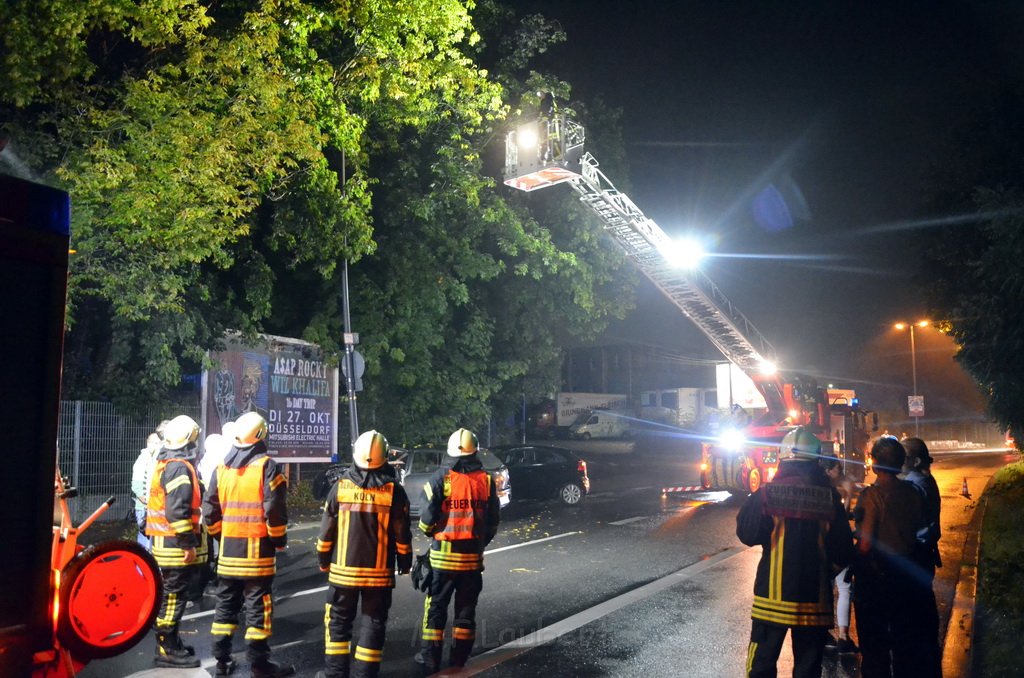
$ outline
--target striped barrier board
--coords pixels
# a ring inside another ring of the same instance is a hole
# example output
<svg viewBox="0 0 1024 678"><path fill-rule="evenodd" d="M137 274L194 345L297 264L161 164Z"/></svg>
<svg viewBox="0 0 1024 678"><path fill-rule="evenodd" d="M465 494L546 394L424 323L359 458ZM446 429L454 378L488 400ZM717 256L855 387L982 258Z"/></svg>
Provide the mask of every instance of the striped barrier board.
<svg viewBox="0 0 1024 678"><path fill-rule="evenodd" d="M705 488L699 485L695 486L688 486L666 487L662 489L662 494L685 492L705 491Z"/></svg>

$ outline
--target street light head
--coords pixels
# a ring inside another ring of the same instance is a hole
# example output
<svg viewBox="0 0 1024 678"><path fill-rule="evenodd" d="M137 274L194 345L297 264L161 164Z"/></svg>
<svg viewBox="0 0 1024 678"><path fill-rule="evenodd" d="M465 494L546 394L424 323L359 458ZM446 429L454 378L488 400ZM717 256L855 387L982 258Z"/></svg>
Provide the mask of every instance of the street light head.
<svg viewBox="0 0 1024 678"><path fill-rule="evenodd" d="M908 326L904 323L902 322L899 322L895 323L894 328L898 330L902 330L906 328Z"/></svg>
<svg viewBox="0 0 1024 678"><path fill-rule="evenodd" d="M923 320L918 322L915 324L919 327L925 327L929 325L931 321L925 320Z"/></svg>

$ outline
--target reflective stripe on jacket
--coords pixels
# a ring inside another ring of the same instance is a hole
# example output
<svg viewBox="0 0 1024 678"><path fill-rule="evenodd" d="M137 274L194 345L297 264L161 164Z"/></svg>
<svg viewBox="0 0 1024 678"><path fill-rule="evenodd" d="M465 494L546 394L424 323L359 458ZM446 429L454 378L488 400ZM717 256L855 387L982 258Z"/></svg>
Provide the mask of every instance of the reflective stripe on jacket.
<svg viewBox="0 0 1024 678"><path fill-rule="evenodd" d="M335 551L329 567L329 583L339 587L394 587L396 554L401 554L411 558L411 534L409 529L408 500L403 488L392 481L376 487L361 487L348 478L341 478L336 485L336 489L325 507L325 516L317 543L318 553L326 554Z"/></svg>
<svg viewBox="0 0 1024 678"><path fill-rule="evenodd" d="M217 574L222 577L243 579L271 577L276 573L276 551L287 544L287 508L286 504L287 482L274 460L267 456L265 444L260 443L250 448L234 448L213 475L203 501L203 519L211 534L220 538L220 552L217 562Z"/></svg>
<svg viewBox="0 0 1024 678"><path fill-rule="evenodd" d="M201 504L201 487L194 469L189 461L178 458L158 459L154 468L153 480L150 485L145 534L153 537L152 552L160 567L181 567L187 565L184 561L184 549L196 548L196 559L191 565L205 562L207 554L205 532L200 524Z"/></svg>
<svg viewBox="0 0 1024 678"><path fill-rule="evenodd" d="M477 459L458 460L453 468L440 470L423 487L426 501L419 523L420 530L432 537L430 560L432 567L441 570L455 572L483 571L483 551L496 533L499 520L499 506L491 475L484 470Z"/></svg>
<svg viewBox="0 0 1024 678"><path fill-rule="evenodd" d="M270 457L262 457L242 468L230 468L223 465L217 468L217 490L223 515L220 533L222 537L253 538L265 537L269 534L264 509L264 466Z"/></svg>

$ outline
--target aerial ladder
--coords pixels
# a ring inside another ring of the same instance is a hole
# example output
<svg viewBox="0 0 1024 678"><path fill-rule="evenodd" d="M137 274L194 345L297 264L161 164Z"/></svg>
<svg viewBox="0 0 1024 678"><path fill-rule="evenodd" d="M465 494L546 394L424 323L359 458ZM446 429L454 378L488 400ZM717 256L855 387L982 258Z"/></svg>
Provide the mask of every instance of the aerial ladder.
<svg viewBox="0 0 1024 678"><path fill-rule="evenodd" d="M826 392L811 379L793 374L784 380L776 368L777 353L772 345L706 275L697 268L677 265L677 244L600 170L598 161L584 148L585 128L564 113L552 113L511 130L506 137L505 185L528 192L567 183L600 219L606 231L643 274L704 334L723 356L749 376L764 396L767 407L728 443L703 443L701 483L706 487L719 485L751 492L773 476L778 463L778 445L785 433L799 425L810 426L827 445L833 445L833 416Z"/></svg>

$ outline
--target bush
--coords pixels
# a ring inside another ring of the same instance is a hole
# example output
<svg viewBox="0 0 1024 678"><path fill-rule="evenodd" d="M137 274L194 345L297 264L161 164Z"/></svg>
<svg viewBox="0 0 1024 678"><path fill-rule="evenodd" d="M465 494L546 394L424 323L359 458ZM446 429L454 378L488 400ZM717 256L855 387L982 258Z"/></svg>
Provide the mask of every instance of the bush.
<svg viewBox="0 0 1024 678"><path fill-rule="evenodd" d="M996 475L992 486L985 494L987 504L982 529L977 604L977 622L979 626L976 668L981 676L1014 675L1019 669L1019 640L1024 634L1024 617L1019 613L1024 607L1024 534L1019 527L1021 514L1024 510L1024 463L1019 462L1003 468Z"/></svg>

